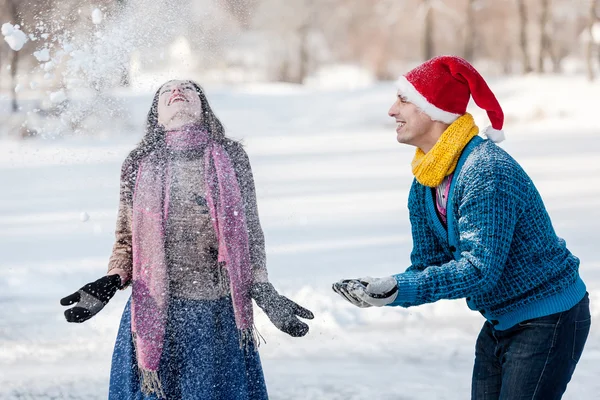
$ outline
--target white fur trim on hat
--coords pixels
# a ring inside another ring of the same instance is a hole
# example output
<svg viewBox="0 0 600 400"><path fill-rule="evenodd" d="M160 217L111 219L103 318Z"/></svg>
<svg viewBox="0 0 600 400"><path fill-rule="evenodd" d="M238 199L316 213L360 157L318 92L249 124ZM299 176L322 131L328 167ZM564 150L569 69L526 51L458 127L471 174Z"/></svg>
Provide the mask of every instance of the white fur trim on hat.
<svg viewBox="0 0 600 400"><path fill-rule="evenodd" d="M495 143L503 142L506 138L503 130L499 130L495 129L491 126L487 126L487 127L483 129L482 133L489 139Z"/></svg>
<svg viewBox="0 0 600 400"><path fill-rule="evenodd" d="M403 75L395 82L398 89L398 93L405 97L408 101L416 106L433 120L442 122L448 124L452 123L461 116L460 114L452 113L441 109L432 104L420 93L416 89Z"/></svg>

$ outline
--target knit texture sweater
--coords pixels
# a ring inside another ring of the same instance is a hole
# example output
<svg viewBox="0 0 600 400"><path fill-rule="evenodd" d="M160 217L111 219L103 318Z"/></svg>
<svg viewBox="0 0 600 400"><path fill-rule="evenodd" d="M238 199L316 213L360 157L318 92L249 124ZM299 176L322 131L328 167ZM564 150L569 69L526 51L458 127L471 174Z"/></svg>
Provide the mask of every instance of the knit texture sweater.
<svg viewBox="0 0 600 400"><path fill-rule="evenodd" d="M412 230L413 244L410 267L403 273L395 275L399 289L397 299L390 305L408 307L445 299L466 298L469 307L480 312L498 330L504 330L526 320L568 310L583 298L586 288L578 273L579 259L570 253L564 240L557 237L541 197L530 178L514 159L491 141L475 136L463 151L452 178L447 207L447 229L442 224L435 210L435 190L414 181L410 191L408 205Z"/></svg>
<svg viewBox="0 0 600 400"><path fill-rule="evenodd" d="M168 267L169 293L174 297L208 300L216 299L226 296L229 292L229 281L226 270L217 264L218 243L211 219L207 202L204 174L204 158L201 153L193 157L177 157L177 152L173 152L174 156L169 164L170 178L170 197L166 224L165 241L165 251Z"/></svg>

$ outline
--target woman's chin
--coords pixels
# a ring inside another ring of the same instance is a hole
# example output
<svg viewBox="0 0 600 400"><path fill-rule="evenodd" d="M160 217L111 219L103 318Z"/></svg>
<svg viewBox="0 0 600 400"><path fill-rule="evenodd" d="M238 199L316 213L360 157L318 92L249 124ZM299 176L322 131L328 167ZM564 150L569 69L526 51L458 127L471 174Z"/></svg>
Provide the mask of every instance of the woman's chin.
<svg viewBox="0 0 600 400"><path fill-rule="evenodd" d="M174 130L182 128L182 127L197 124L201 122L201 120L198 116L188 115L181 115L183 116L178 116L167 122L163 124L159 123L165 130Z"/></svg>

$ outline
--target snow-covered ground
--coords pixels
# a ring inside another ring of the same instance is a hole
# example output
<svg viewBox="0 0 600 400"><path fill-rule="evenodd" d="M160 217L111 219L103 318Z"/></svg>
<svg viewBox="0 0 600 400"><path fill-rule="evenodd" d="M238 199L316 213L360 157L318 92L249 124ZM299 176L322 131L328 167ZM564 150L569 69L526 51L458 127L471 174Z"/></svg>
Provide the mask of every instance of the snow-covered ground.
<svg viewBox="0 0 600 400"><path fill-rule="evenodd" d="M232 137L243 139L253 164L261 218L266 237L270 278L279 290L315 312L309 336L296 340L278 332L258 310L258 328L267 341L260 349L271 399L464 399L469 397L474 342L483 321L481 316L468 310L464 300L442 302L411 309L357 309L333 295L330 283L344 277L383 276L401 271L408 266L411 241L406 205L407 193L412 178L409 165L414 149L396 144L393 121L385 115L395 96L393 83L381 83L363 89L322 91L281 85L251 85L232 88L207 87L208 97ZM150 104L151 93L123 92L112 94L127 106L123 128L97 138L0 140L0 399L106 399L111 354L120 315L130 292L121 292L93 319L81 325L65 323L58 300L104 273L112 244L116 213L120 163L140 137L144 116ZM523 77L490 80L507 114L507 141L502 144L530 173L545 200L557 231L581 260L581 272L589 287L594 318L600 317L600 257L598 253L600 214L600 126L597 109L600 86L578 77ZM566 399L600 399L600 331L593 325L584 355L568 389ZM98 121L98 130L120 125L114 121ZM488 125L483 113L472 109L480 126ZM8 102L2 99L0 115L7 117Z"/></svg>

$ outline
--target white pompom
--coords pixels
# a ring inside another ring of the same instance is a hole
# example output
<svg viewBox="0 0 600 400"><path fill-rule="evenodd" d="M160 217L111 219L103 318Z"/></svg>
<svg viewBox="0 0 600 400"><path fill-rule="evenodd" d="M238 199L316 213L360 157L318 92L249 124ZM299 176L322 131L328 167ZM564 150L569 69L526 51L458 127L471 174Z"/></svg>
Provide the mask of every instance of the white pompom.
<svg viewBox="0 0 600 400"><path fill-rule="evenodd" d="M495 143L499 143L505 140L506 138L503 130L499 130L495 129L491 126L487 126L482 132L486 137Z"/></svg>

